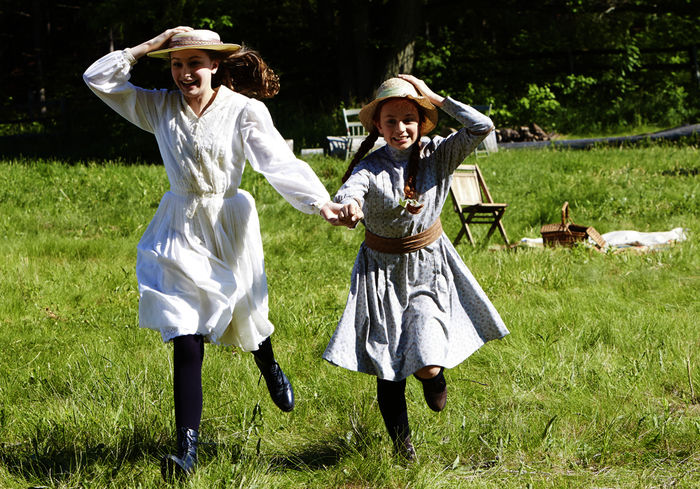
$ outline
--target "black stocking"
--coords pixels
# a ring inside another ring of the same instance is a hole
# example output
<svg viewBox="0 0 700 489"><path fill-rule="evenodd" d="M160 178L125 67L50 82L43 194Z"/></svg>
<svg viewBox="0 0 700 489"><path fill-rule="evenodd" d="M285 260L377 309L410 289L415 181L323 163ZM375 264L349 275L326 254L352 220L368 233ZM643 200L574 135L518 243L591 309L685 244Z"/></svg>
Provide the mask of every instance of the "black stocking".
<svg viewBox="0 0 700 489"><path fill-rule="evenodd" d="M274 352L273 351L270 337L268 337L259 345L259 349L251 352L263 365L269 365L275 362Z"/></svg>
<svg viewBox="0 0 700 489"><path fill-rule="evenodd" d="M174 400L176 423L177 429L186 428L199 431L202 411L202 381L201 374L204 352L204 338L200 335L185 335L174 338L174 373L173 377L174 387Z"/></svg>
<svg viewBox="0 0 700 489"><path fill-rule="evenodd" d="M406 379L395 382L377 378L377 397L379 408L389 435L394 443L401 442L410 434L405 393Z"/></svg>

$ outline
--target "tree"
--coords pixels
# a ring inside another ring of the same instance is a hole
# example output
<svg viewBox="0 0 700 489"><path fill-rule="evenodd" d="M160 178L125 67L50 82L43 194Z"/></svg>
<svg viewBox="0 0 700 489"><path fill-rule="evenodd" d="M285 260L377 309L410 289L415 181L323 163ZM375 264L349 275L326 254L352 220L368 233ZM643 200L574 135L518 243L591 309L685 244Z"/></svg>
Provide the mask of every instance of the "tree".
<svg viewBox="0 0 700 489"><path fill-rule="evenodd" d="M284 135L298 140L317 141L340 130L339 105L358 105L371 98L380 81L399 72L414 72L445 93L476 103L493 102L497 124L525 123L543 103L562 110L539 111L551 120L537 122L565 127L610 125L655 120L666 125L698 117L700 88L696 48L700 34L700 2L689 0L548 0L541 2L498 0L475 4L458 0L258 0L178 0L146 3L133 0L33 0L26 2L0 0L0 53L8 74L0 80L3 120L19 118L29 99L38 100L45 96L48 115L43 127L52 129L51 111L64 99L79 126L106 128L110 131L124 130L117 116L108 115L80 81L82 70L105 52L134 45L175 24L218 30L224 40L243 42L258 50L281 77L281 93L267 103ZM137 64L134 74L140 85L148 88L171 86L166 65L153 60ZM98 122L84 125L83 118Z"/></svg>

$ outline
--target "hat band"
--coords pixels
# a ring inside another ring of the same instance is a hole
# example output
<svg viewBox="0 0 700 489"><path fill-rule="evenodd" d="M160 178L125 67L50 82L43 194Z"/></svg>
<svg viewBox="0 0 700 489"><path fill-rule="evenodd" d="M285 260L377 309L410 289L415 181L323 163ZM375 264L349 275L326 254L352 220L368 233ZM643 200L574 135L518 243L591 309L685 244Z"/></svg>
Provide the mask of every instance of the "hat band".
<svg viewBox="0 0 700 489"><path fill-rule="evenodd" d="M214 39L206 40L191 38L179 38L170 41L169 48L174 48L183 46L206 45L223 44L221 40Z"/></svg>
<svg viewBox="0 0 700 489"><path fill-rule="evenodd" d="M398 98L403 97L407 97L422 98L422 96L416 92L411 92L402 87L392 87L377 94L376 99L381 99L397 97Z"/></svg>

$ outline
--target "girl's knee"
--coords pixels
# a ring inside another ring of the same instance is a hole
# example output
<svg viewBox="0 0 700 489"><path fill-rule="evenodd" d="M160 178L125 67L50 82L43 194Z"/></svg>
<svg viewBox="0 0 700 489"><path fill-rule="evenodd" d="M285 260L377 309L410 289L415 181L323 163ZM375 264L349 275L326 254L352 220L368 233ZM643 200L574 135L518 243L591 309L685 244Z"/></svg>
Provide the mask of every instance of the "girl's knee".
<svg viewBox="0 0 700 489"><path fill-rule="evenodd" d="M432 378L436 376L440 373L442 367L435 365L430 365L420 369L416 371L414 375L421 379L427 379Z"/></svg>

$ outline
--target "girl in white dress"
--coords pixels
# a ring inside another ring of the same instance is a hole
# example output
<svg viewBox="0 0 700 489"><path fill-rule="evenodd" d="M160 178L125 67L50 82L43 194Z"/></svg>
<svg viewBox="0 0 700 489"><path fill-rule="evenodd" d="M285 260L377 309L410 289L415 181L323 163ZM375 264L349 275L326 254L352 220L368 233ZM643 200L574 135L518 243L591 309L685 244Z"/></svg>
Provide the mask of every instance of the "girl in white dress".
<svg viewBox="0 0 700 489"><path fill-rule="evenodd" d="M201 370L205 341L251 351L275 403L283 411L292 411L294 404L293 389L274 357L270 337L274 329L268 318L267 287L258 218L252 195L239 187L246 159L292 206L305 213L319 213L328 221L337 225L337 210L342 206L330 202L329 194L309 166L294 155L276 129L264 104L255 99L275 96L279 88L278 79L257 53L235 44L223 43L215 32L177 26L135 47L109 53L91 65L84 74L84 81L97 96L130 122L155 135L170 185L138 245L136 268L140 295L139 326L159 330L164 341L174 342L174 398L178 445L178 454L164 457L161 467L165 480L192 473L197 461L197 441L202 409ZM168 59L177 90L145 90L129 83L131 67L145 55Z"/></svg>
<svg viewBox="0 0 700 489"><path fill-rule="evenodd" d="M397 453L411 461L417 456L411 442L405 395L406 378L413 374L422 383L425 400L432 410L440 411L446 406L447 388L443 370L458 365L487 341L505 336L509 330L442 230L439 217L448 194L453 172L494 127L491 120L468 105L437 95L422 81L409 74L383 82L374 101L361 108L360 119L369 133L351 163L334 200L344 206L338 214L340 223L352 227L363 218L366 238L358 253L353 269L346 307L323 357L332 364L376 376L379 408ZM436 126L438 106L464 126L447 138L420 139ZM381 134L387 144L365 157Z"/></svg>

